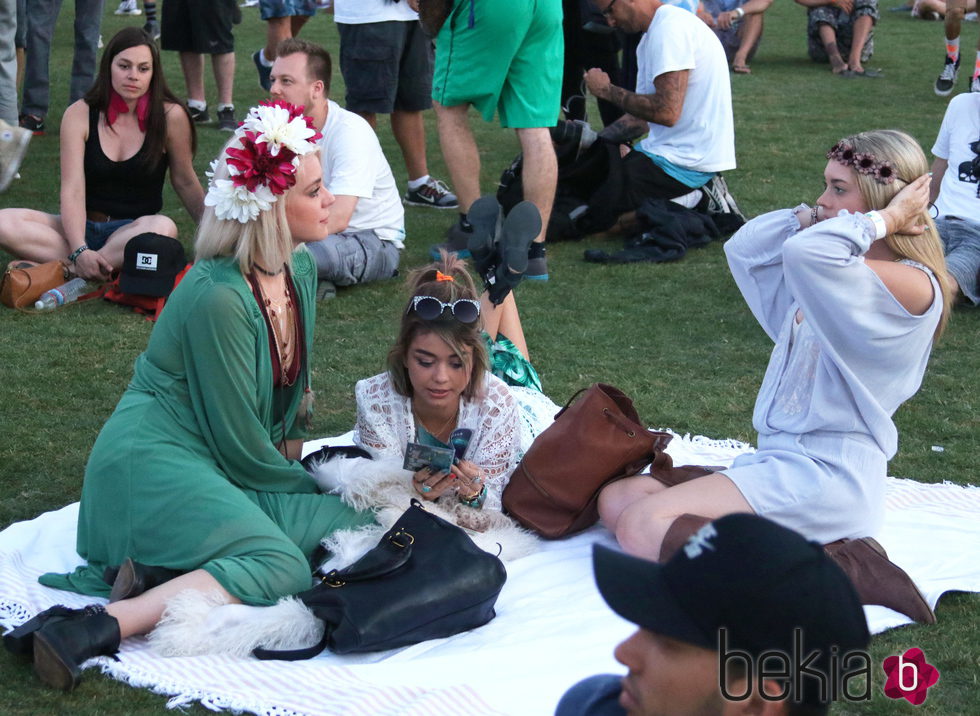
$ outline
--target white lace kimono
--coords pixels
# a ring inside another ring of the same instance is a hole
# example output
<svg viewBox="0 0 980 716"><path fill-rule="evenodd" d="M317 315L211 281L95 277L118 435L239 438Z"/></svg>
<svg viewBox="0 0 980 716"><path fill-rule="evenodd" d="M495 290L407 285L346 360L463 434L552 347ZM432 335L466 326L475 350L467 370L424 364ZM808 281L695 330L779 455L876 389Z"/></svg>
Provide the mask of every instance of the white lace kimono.
<svg viewBox="0 0 980 716"><path fill-rule="evenodd" d="M458 427L472 429L473 433L465 458L484 470L488 493L484 509L501 510L501 494L511 474L536 435L552 422L558 407L542 394L532 389L508 386L498 378L487 373L480 397L472 401L461 400ZM399 394L393 388L389 374L386 372L360 381L356 384L357 420L354 430L354 442L372 454L374 458L403 458L407 442L416 441L416 429L410 399Z"/></svg>

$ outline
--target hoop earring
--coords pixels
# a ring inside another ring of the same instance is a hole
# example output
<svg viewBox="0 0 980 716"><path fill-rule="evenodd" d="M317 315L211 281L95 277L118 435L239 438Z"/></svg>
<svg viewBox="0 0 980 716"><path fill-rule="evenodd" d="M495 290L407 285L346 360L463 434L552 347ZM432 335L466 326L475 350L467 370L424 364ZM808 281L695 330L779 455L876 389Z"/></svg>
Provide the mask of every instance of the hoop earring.
<svg viewBox="0 0 980 716"><path fill-rule="evenodd" d="M938 207L933 203L929 201L928 208L930 213L930 217L934 220L938 218L939 214ZM935 213L933 214L933 210Z"/></svg>

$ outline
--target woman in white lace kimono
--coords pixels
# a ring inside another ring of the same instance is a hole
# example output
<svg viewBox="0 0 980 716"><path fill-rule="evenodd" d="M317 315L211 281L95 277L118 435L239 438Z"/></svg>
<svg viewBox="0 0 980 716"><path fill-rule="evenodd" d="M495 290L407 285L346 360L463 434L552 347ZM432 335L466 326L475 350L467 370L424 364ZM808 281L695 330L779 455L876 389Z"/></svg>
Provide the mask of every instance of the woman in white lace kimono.
<svg viewBox="0 0 980 716"><path fill-rule="evenodd" d="M388 371L356 383L357 420L354 441L376 458L403 458L408 442L449 447L452 434L460 427L473 431L465 452L449 472L431 472L425 467L412 476L413 491L423 500L456 500L472 508L500 510L502 489L534 437L550 423L557 407L541 393L539 379L530 362L516 305L512 293L497 307L483 296L478 300L473 281L459 258L444 255L442 260L417 271L409 277L410 298L402 317L398 338L388 355Z"/></svg>
<svg viewBox="0 0 980 716"><path fill-rule="evenodd" d="M951 286L935 227L928 215L928 167L924 153L912 136L893 130L878 130L847 137L830 150L824 174L825 190L814 205L770 212L748 222L725 246L731 271L751 311L775 344L752 418L759 435L757 452L739 457L730 468L669 488L647 478L628 478L608 486L599 497L600 516L628 552L662 560L709 520L734 512L757 513L825 544L856 583L864 603L884 604L925 622L935 618L904 573L886 560L881 546L866 537L877 532L883 517L887 462L897 450L897 432L891 414L919 389L934 340L943 331L949 312ZM910 599L899 599L904 587Z"/></svg>

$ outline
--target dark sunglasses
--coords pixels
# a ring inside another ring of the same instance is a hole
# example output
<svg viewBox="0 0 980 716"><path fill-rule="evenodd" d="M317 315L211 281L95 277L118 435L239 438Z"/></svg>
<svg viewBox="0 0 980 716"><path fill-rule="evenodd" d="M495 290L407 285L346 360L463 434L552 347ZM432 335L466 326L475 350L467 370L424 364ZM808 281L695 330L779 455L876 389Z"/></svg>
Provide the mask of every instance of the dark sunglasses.
<svg viewBox="0 0 980 716"><path fill-rule="evenodd" d="M454 318L461 323L467 324L476 322L480 314L480 303L473 299L459 299L450 303L445 303L433 296L419 296L413 297L406 313L413 311L422 319L428 321L436 320L442 316L445 310L449 310Z"/></svg>

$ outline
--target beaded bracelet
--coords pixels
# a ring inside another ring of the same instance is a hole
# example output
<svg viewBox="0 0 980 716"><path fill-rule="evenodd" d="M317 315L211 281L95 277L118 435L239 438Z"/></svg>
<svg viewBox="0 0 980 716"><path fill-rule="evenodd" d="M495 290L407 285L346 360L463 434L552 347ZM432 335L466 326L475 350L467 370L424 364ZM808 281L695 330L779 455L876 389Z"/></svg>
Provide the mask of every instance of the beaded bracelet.
<svg viewBox="0 0 980 716"><path fill-rule="evenodd" d="M458 496L461 503L472 508L478 509L482 507L486 499L488 492L487 487L485 484L477 495L468 499L464 499L462 496Z"/></svg>
<svg viewBox="0 0 980 716"><path fill-rule="evenodd" d="M74 250L68 257L69 261L73 264L75 264L77 259L84 251L89 250L89 247L84 244L83 245Z"/></svg>

